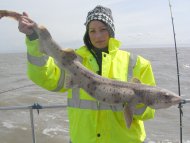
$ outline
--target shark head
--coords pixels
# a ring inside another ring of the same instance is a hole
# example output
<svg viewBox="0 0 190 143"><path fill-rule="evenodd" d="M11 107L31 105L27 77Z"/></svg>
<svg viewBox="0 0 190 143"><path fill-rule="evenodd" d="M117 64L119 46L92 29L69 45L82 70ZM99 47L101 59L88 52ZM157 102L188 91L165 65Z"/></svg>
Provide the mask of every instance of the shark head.
<svg viewBox="0 0 190 143"><path fill-rule="evenodd" d="M174 105L179 104L182 100L182 98L173 92L170 91L165 89L158 89L153 96L152 95L149 100L150 105L147 106L150 106L151 108L158 109L167 108Z"/></svg>

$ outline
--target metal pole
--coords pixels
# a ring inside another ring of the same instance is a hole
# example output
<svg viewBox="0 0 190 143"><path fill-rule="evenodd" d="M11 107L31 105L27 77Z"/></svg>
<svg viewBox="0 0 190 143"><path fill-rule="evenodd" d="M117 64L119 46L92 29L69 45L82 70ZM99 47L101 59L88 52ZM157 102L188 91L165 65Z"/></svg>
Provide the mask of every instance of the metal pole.
<svg viewBox="0 0 190 143"><path fill-rule="evenodd" d="M35 106L33 106L37 104L35 104L33 105L23 106L12 106L4 107L0 107L0 110L18 110L31 109L31 108L34 109L39 109ZM40 105L41 109L48 109L61 108L65 108L68 106L66 105L59 104L55 105Z"/></svg>
<svg viewBox="0 0 190 143"><path fill-rule="evenodd" d="M33 143L36 143L35 133L34 122L33 113L33 109L31 107L30 112L30 117L31 123L32 133L32 137Z"/></svg>
<svg viewBox="0 0 190 143"><path fill-rule="evenodd" d="M42 106L37 103L38 104L34 103L36 104L25 106L14 106L4 107L0 107L0 110L20 110L29 109L30 111L31 129L32 127L32 137L33 143L36 143L36 137L35 132L34 121L33 110L35 109L40 110L38 109L43 109L47 108L45 109L61 108L65 108L68 106L66 105L59 104L61 105L57 104L58 105L48 105Z"/></svg>
<svg viewBox="0 0 190 143"><path fill-rule="evenodd" d="M47 108L45 109L61 108L65 108L68 106L66 105L59 104L61 105L57 104L58 105L48 105L42 106L37 103L34 103L36 104L25 106L14 106L4 107L0 107L0 110L20 110L29 109L30 111L31 128L32 130L32 137L33 143L36 143L36 137L35 132L34 121L33 110L36 109L39 111L39 109L43 109Z"/></svg>
<svg viewBox="0 0 190 143"><path fill-rule="evenodd" d="M181 104L183 104L190 103L190 99L186 99L182 101Z"/></svg>

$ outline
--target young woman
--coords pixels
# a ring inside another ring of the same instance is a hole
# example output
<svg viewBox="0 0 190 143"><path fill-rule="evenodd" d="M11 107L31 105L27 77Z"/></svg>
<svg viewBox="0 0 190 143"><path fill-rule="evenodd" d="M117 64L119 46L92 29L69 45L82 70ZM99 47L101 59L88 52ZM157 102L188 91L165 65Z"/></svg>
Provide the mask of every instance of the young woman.
<svg viewBox="0 0 190 143"><path fill-rule="evenodd" d="M154 110L141 104L136 107L142 112L135 112L132 124L130 128L127 128L124 118L123 111L123 105L109 105L99 102L86 93L83 89L76 88L72 89L64 89L65 72L56 63L52 57L49 57L39 51L38 37L32 29L34 23L25 12L19 22L19 30L27 35L26 38L28 65L28 75L30 79L38 85L50 91L63 92L68 91L68 110L71 142L74 143L139 143L144 142L146 135L143 121L154 117ZM115 30L111 10L108 8L101 6L97 6L89 12L85 23L86 31L83 39L85 45L76 50L76 52L81 58L82 64L90 70L104 77L127 82L130 77L138 78L142 83L154 86L155 82L150 62L142 57L140 56L132 57L130 53L126 51L119 50L120 42L115 37Z"/></svg>

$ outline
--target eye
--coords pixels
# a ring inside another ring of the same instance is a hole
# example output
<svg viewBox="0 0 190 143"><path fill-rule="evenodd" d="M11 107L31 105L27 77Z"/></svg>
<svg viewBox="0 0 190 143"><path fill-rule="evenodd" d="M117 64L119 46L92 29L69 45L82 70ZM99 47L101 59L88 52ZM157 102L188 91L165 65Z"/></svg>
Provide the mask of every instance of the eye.
<svg viewBox="0 0 190 143"><path fill-rule="evenodd" d="M95 30L89 30L89 33L95 33Z"/></svg>
<svg viewBox="0 0 190 143"><path fill-rule="evenodd" d="M107 31L107 28L103 28L99 31L103 31L101 32Z"/></svg>

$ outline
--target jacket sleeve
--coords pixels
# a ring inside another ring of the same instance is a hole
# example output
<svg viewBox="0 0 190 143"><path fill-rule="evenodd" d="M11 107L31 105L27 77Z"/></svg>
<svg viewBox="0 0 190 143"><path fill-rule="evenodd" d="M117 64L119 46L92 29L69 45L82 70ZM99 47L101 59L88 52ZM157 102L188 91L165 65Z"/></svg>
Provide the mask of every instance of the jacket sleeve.
<svg viewBox="0 0 190 143"><path fill-rule="evenodd" d="M133 76L141 81L141 83L148 84L146 85L154 86L156 85L153 72L152 69L151 63L147 60L143 58L140 56L138 56L135 67L134 66L133 72ZM138 104L136 107L137 111L144 111L142 112L141 112L134 114L134 118L140 120L145 120L149 119L154 118L155 110L149 107L147 107L143 104Z"/></svg>
<svg viewBox="0 0 190 143"><path fill-rule="evenodd" d="M28 62L27 63L27 74L29 78L30 79L39 86L48 90L52 91L56 91L63 92L67 90L64 87L63 89L64 85L65 74L64 70L59 68L59 67L56 63L53 58L48 56L44 54L39 51L39 41L38 39L30 41L28 38L29 37L26 37L27 55Z"/></svg>

